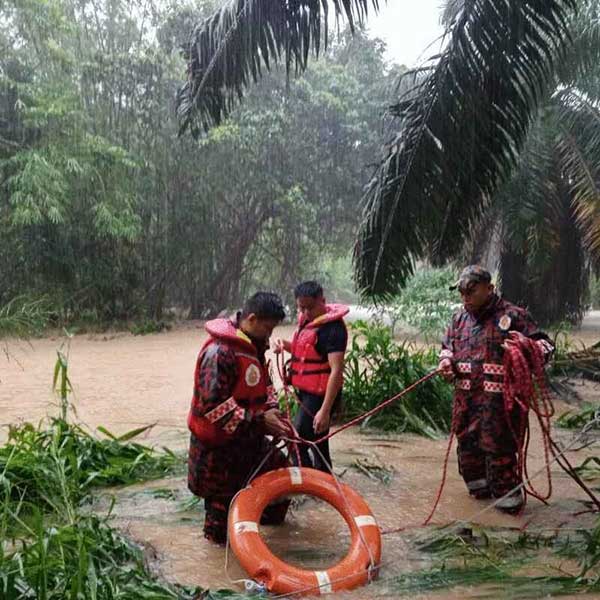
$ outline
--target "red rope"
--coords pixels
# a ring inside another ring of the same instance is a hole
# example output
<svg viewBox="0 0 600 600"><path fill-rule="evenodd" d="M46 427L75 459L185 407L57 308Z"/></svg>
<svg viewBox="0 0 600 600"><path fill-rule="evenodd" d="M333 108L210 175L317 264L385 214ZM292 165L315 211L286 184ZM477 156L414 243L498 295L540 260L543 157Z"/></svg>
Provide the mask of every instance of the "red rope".
<svg viewBox="0 0 600 600"><path fill-rule="evenodd" d="M287 379L285 375L285 367L283 355L283 351L277 355L276 362L279 376L281 380L287 404L289 398L293 396L295 400L304 411L307 414L314 419L315 414L306 407L304 403L300 399L293 389L293 387L291 392L290 387L287 383ZM289 413L288 416L292 416Z"/></svg>
<svg viewBox="0 0 600 600"><path fill-rule="evenodd" d="M429 514L420 526L427 526L430 522L434 515L441 499L446 482L450 453L455 435L459 404L455 399L453 405L450 436L449 437L444 459L442 473L442 477L436 496ZM406 526L402 527L382 531L382 535L403 531L409 527L415 527L413 526Z"/></svg>
<svg viewBox="0 0 600 600"><path fill-rule="evenodd" d="M422 524L424 526L428 525L432 519L436 511L442 496L447 478L448 465L450 453L453 441L456 434L456 426L459 410L459 404L455 399L453 405L451 425L451 429L446 451L443 465L442 478L431 510L429 514Z"/></svg>
<svg viewBox="0 0 600 600"><path fill-rule="evenodd" d="M281 352L276 357L276 363L278 372L283 386L286 411L286 419L291 429L294 433L294 437L299 439L300 437L294 428L291 413L291 405L289 387L286 382L284 370L283 353ZM290 440L288 442L294 452L298 466L301 465L301 461L298 441Z"/></svg>
<svg viewBox="0 0 600 600"><path fill-rule="evenodd" d="M551 418L554 414L554 409L547 385L544 369L545 360L543 351L535 340L521 336L519 339L508 343L504 353L504 397L505 415L517 446L517 469L519 480L523 481L526 494L545 502L552 496L552 479L550 465L550 457L552 441L551 434ZM547 491L542 493L535 489L529 478L527 460L530 437L529 416L530 410L536 415L541 431L547 482ZM515 411L517 423L516 430L513 423Z"/></svg>
<svg viewBox="0 0 600 600"><path fill-rule="evenodd" d="M577 474L551 436L551 418L554 414L554 409L546 381L543 349L533 340L523 336L507 345L504 355L504 401L506 417L517 446L517 468L520 481L524 482L525 492L545 503L550 497L552 492L551 464L550 455L584 490L600 510L600 502ZM536 415L542 434L548 489L545 494L538 492L532 485L528 475L527 458L530 440L529 415L530 410ZM300 464L298 444L318 444L351 427L384 409L439 373L437 368L392 397L326 435L313 442L303 440L294 429L294 438L286 441L293 444ZM455 435L457 418L460 406L456 399L453 406L451 430L445 454L442 473L442 478L431 511L421 526L428 525L436 512L446 483L450 452ZM292 424L289 399L290 393L284 375L283 354L277 357L277 366L285 394L288 421ZM408 526L381 532L383 534L404 531ZM511 417L514 413L517 406L517 429L515 429ZM296 400L308 414L312 414L302 404L295 393Z"/></svg>
<svg viewBox="0 0 600 600"><path fill-rule="evenodd" d="M519 456L519 470L526 492L544 502L550 498L552 491L552 483L550 465L550 455L559 465L585 492L600 511L600 501L582 480L552 437L551 432L551 417L555 414L544 371L545 358L542 348L533 339L521 337L508 344L504 357L505 375L505 391L504 395L507 418L514 404L518 403L525 416L522 426L517 437ZM528 414L530 410L535 414L542 432L544 455L548 485L548 491L544 495L534 489L529 479L527 465L527 453L530 437Z"/></svg>
<svg viewBox="0 0 600 600"><path fill-rule="evenodd" d="M550 419L555 412L545 380L543 351L534 340L524 337L506 347L504 355L504 394L505 414L517 446L517 468L519 480L527 483L524 487L526 492L544 502L551 496L552 486L549 455L552 441L550 435ZM530 408L538 418L542 432L546 470L548 481L548 491L544 496L535 490L529 479L527 467L527 457L530 439L529 418ZM453 410L452 426L443 464L442 479L431 510L422 526L428 525L432 519L440 502L446 482L450 452L456 432L456 423L459 406L459 402L455 399ZM514 429L511 418L515 404L518 408L518 431ZM533 365L531 370L526 355L528 355ZM385 533L402 531L400 528Z"/></svg>
<svg viewBox="0 0 600 600"><path fill-rule="evenodd" d="M417 381L394 396L376 406L372 409L358 416L342 426L326 435L312 442L304 439L294 430L295 438L288 440L294 446L299 465L300 464L299 457L298 444L301 443L315 445L329 439L338 433L355 425L382 410L391 404L412 391L420 385L437 375L439 370L435 369L424 376ZM278 371L283 387L286 406L287 418L291 425L290 395L289 386L287 385L284 372L283 353L278 353L276 362ZM297 394L294 394L295 399L305 412L311 416L315 417L304 405L299 399Z"/></svg>
<svg viewBox="0 0 600 600"><path fill-rule="evenodd" d="M550 418L555 413L545 381L543 353L539 345L529 338L523 338L506 348L504 359L505 378L504 387L504 398L506 418L517 443L518 467L519 480L523 481L523 474L528 485L526 492L543 501L549 499L552 490L549 453L550 445ZM548 491L545 496L535 491L529 480L527 469L527 455L530 438L528 414L531 407L539 420L543 436L544 452L548 482ZM438 507L446 484L450 452L456 432L456 422L460 406L459 401L455 399L453 409L451 431L443 463L442 478L431 510L422 525L426 526L430 523ZM519 428L516 432L510 419L515 404L520 412L518 419ZM397 533L405 527L385 531L382 533ZM530 369L525 353L530 356L534 367Z"/></svg>
<svg viewBox="0 0 600 600"><path fill-rule="evenodd" d="M438 374L438 369L430 372L408 387L389 399L381 403L372 409L358 416L334 431L318 439L313 443L318 444L351 427L382 410L394 402L412 391L417 387Z"/></svg>

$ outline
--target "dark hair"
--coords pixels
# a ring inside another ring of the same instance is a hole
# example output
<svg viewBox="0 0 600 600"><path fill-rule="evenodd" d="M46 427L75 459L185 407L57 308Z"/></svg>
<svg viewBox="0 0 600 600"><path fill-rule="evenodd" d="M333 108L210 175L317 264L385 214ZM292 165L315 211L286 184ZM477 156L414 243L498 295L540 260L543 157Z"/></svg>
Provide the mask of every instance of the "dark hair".
<svg viewBox="0 0 600 600"><path fill-rule="evenodd" d="M285 318L285 312L282 301L279 295L271 292L257 292L245 301L240 317L244 318L254 313L260 319L271 319L280 321Z"/></svg>
<svg viewBox="0 0 600 600"><path fill-rule="evenodd" d="M315 281L311 280L309 281L301 282L295 287L294 294L295 298L304 297L318 298L323 296L323 289L321 285Z"/></svg>

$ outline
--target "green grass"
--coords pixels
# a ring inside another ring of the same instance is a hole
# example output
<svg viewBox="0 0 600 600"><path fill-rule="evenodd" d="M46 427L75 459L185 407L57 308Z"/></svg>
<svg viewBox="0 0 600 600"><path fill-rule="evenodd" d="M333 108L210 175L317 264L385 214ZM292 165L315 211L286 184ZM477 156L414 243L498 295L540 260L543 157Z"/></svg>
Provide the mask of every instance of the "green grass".
<svg viewBox="0 0 600 600"><path fill-rule="evenodd" d="M136 429L118 437L103 429L104 439L99 439L63 418L54 418L36 427L28 423L10 427L7 441L0 449L0 599L5 600L29 599L44 600L127 600L190 599L199 597L201 590L172 585L159 580L149 572L142 551L108 524L109 514L102 517L90 512L93 491L99 487L133 483L162 477L183 470L183 459L166 449L158 451L132 441L148 427ZM59 353L54 381L61 398L61 413L66 414L69 390L67 354Z"/></svg>
<svg viewBox="0 0 600 600"><path fill-rule="evenodd" d="M461 306L460 296L457 291L450 291L448 287L456 281L458 274L453 268L430 268L417 271L407 282L401 293L389 306L386 311L394 326L398 323L403 323L415 328L422 337L428 342L439 342L450 321L452 316Z"/></svg>
<svg viewBox="0 0 600 600"><path fill-rule="evenodd" d="M150 573L142 550L109 525L110 508L106 516L90 512L94 491L105 486L124 485L166 476L183 470L183 458L165 449L158 451L134 441L151 426L138 428L119 437L100 427L101 439L67 420L70 390L67 351L59 353L53 382L61 401L61 416L35 426L27 423L10 427L8 440L0 449L0 599L5 600L30 599L41 600L160 600L174 599L233 600L247 597L228 590L211 591L168 584ZM452 529L438 530L421 540L409 542L410 552L428 557L432 568L394 576L384 572L375 589L378 596L396 597L463 586L476 589L480 597L534 598L542 596L600 591L600 523L594 528L543 537L507 530L494 531L472 528L453 534ZM355 331L363 338L353 343L347 372L346 397L350 408L359 413L389 397L424 374L438 362L433 354L413 352L392 340L387 329L358 324ZM386 429L412 431L435 437L448 429L452 388L436 378L420 390L370 421ZM520 573L522 566L540 564L540 551L578 562L578 572L574 575L531 577ZM197 499L178 504L171 488L160 487L148 493L173 502L176 511L197 506ZM385 484L392 475L391 471L364 463L354 466ZM597 471L595 459L582 466L587 472Z"/></svg>
<svg viewBox="0 0 600 600"><path fill-rule="evenodd" d="M393 340L390 329L381 325L371 325L358 321L351 326L353 336L351 346L346 356L344 391L346 418L358 416L398 393L415 382L438 365L437 353L433 350L417 350L408 343L400 344ZM452 387L440 378L436 377L420 385L417 389L370 418L363 424L389 431L417 433L431 438L443 437L449 430L451 421Z"/></svg>
<svg viewBox="0 0 600 600"><path fill-rule="evenodd" d="M600 587L597 570L599 561L598 528L590 532L583 529L569 535L555 534L546 537L508 530L488 530L475 528L463 529L460 534L442 530L437 530L420 541L412 541L413 552L420 552L434 561L434 565L430 568L385 578L382 582L386 596L396 596L430 592L458 587L467 587L479 597L496 598L535 598L598 591ZM547 564L547 557L540 557L540 550L553 553L558 558L570 558L579 561L580 571L572 576L565 574L542 576L528 576L521 571L525 567Z"/></svg>
<svg viewBox="0 0 600 600"><path fill-rule="evenodd" d="M7 600L21 598L52 599L74 598L107 599L192 598L194 590L171 586L154 579L146 569L141 551L108 525L106 519L89 513L86 507L94 487L129 483L163 476L180 469L182 460L171 452L158 452L131 441L136 432L119 438L96 439L81 428L59 419L52 419L47 426L33 427L30 423L10 428L8 442L0 448L0 597Z"/></svg>
<svg viewBox="0 0 600 600"><path fill-rule="evenodd" d="M596 412L600 409L600 405L592 404L584 404L580 409L568 411L561 415L556 421L556 425L559 427L569 429L580 429L593 420Z"/></svg>
<svg viewBox="0 0 600 600"><path fill-rule="evenodd" d="M18 297L0 307L0 337L11 336L19 338L26 338L41 332L47 326L50 316L50 310L48 301L44 298L36 300L32 300L26 297Z"/></svg>
<svg viewBox="0 0 600 600"><path fill-rule="evenodd" d="M4 479L11 483L13 493L24 500L46 505L54 510L57 497L67 496L71 503L81 502L93 487L127 484L163 477L183 468L183 459L166 449L159 453L143 445L130 441L134 434L138 434L145 429L135 430L118 439L114 436L104 439L99 439L89 434L80 427L59 419L52 419L49 426L36 428L31 423L9 428L9 440L0 450L0 470Z"/></svg>

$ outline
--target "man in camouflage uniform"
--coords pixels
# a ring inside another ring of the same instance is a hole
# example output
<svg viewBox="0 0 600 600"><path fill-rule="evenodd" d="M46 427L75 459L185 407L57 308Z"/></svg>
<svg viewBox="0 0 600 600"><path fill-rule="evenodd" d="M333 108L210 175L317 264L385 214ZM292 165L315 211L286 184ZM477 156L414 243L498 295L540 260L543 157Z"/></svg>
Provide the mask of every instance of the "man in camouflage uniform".
<svg viewBox="0 0 600 600"><path fill-rule="evenodd" d="M250 298L235 320L217 319L207 322L205 327L210 336L200 352L196 365L192 403L187 423L191 432L188 465L188 488L196 495L204 498L205 513L204 536L217 544L225 544L226 538L228 508L234 496L246 483L272 449L272 444L265 436L283 437L291 434L291 429L283 420L273 393L265 357L269 338L274 328L285 316L281 300L278 295L260 292ZM284 520L289 502L281 501L266 508L260 521L264 524L277 524ZM259 473L287 465L287 458L278 451L269 455Z"/></svg>
<svg viewBox="0 0 600 600"><path fill-rule="evenodd" d="M459 470L471 495L479 499L492 497L501 498L520 483L517 465L517 448L514 432L519 431L523 415L517 405L510 414L506 414L503 398L504 369L503 364L504 348L524 336L536 340L541 346L546 357L550 356L554 349L547 335L540 331L527 311L499 297L495 292L490 273L478 265L471 265L463 270L458 281L450 289L459 289L464 307L454 315L443 341L439 366L443 376L455 384L454 430L458 441L458 460ZM518 513L524 501L524 493L520 490L502 499L496 506L503 512Z"/></svg>

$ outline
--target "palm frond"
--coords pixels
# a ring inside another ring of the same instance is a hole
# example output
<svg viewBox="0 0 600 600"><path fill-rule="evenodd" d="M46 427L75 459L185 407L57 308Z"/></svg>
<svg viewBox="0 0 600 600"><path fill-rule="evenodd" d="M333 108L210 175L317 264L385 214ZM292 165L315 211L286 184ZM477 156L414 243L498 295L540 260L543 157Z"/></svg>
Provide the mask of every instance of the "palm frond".
<svg viewBox="0 0 600 600"><path fill-rule="evenodd" d="M556 164L554 173L546 176L556 179L552 190L555 195L546 207L546 212L528 226L523 244L518 246L513 239L505 238L500 261L500 276L502 293L513 301L528 307L535 319L544 324L550 324L565 320L579 325L585 312L585 304L588 279L588 270L584 250L581 243L581 234L576 221L569 191L563 184Z"/></svg>
<svg viewBox="0 0 600 600"><path fill-rule="evenodd" d="M557 75L561 84L568 87L574 86L583 91L596 97L600 97L600 4L595 0L580 0L578 11L571 19L570 29L572 33L572 41L567 50L565 58L558 66Z"/></svg>
<svg viewBox="0 0 600 600"><path fill-rule="evenodd" d="M546 324L566 320L579 323L585 311L585 295L588 275L587 262L582 242L581 228L577 223L569 177L566 176L561 147L563 139L563 126L556 100L542 111L531 128L515 169L508 182L500 187L493 197L493 204L498 210L505 225L500 258L500 276L502 293L513 301L527 306L536 319Z"/></svg>
<svg viewBox="0 0 600 600"><path fill-rule="evenodd" d="M250 85L261 77L263 65L268 71L273 64L283 61L288 71L294 66L297 74L305 70L311 50L318 56L322 42L327 46L330 0L232 0L211 17L196 27L192 35L189 46L184 52L188 67L188 80L178 93L177 108L181 132L189 129L195 134L219 124L228 115ZM345 17L352 31L366 19L370 5L377 12L380 0L332 0L335 18Z"/></svg>
<svg viewBox="0 0 600 600"><path fill-rule="evenodd" d="M412 272L415 259L430 255L442 260L456 255L469 235L471 226L486 208L487 200L501 182L507 179L523 145L531 122L548 91L557 59L563 55L569 36L569 18L576 8L578 0L468 0L453 22L445 49L409 94L402 95L393 109L399 120L398 132L386 147L385 154L367 189L364 200L364 217L355 251L355 272L357 285L364 294L376 297L397 291Z"/></svg>
<svg viewBox="0 0 600 600"><path fill-rule="evenodd" d="M446 27L450 27L455 20L456 20L466 4L466 0L446 0L443 6L440 19L440 23Z"/></svg>
<svg viewBox="0 0 600 600"><path fill-rule="evenodd" d="M523 251L526 247L530 264L539 266L539 261L545 259L546 254L541 246L543 243L550 246L555 232L551 223L558 222L563 211L562 202L558 190L557 162L555 145L557 137L557 125L552 112L546 110L540 114L531 127L516 164L507 182L499 186L492 198L492 204L499 212L506 225L504 240L504 244Z"/></svg>
<svg viewBox="0 0 600 600"><path fill-rule="evenodd" d="M555 98L562 130L558 145L566 180L570 187L577 223L582 232L585 246L596 264L600 263L600 102L591 100L576 90L568 89L560 92Z"/></svg>

